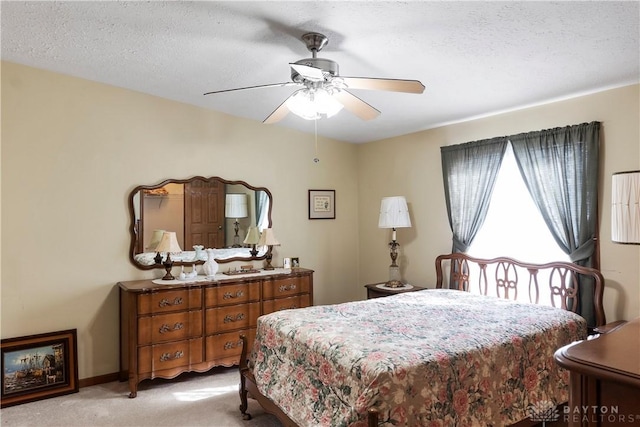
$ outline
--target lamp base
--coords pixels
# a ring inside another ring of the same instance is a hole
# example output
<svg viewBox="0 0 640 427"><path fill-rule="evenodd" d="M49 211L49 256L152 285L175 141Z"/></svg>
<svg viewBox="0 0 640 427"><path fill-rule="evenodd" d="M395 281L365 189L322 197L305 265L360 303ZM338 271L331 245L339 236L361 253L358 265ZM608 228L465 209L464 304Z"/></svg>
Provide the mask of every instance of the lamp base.
<svg viewBox="0 0 640 427"><path fill-rule="evenodd" d="M387 281L384 286L387 288L401 288L405 286L405 285L402 281L396 280L389 280L391 281Z"/></svg>
<svg viewBox="0 0 640 427"><path fill-rule="evenodd" d="M167 253L167 257L163 264L166 271L166 273L162 280L175 280L175 277L171 275L171 270L173 266L173 260L171 260L170 253Z"/></svg>
<svg viewBox="0 0 640 427"><path fill-rule="evenodd" d="M401 280L399 265L395 264L395 260L389 267L389 279L384 286L392 288L404 287L404 283Z"/></svg>
<svg viewBox="0 0 640 427"><path fill-rule="evenodd" d="M173 262L169 263L164 263L164 268L165 266L166 273L164 277L162 277L162 280L175 280L175 277L171 274L171 270L173 265Z"/></svg>
<svg viewBox="0 0 640 427"><path fill-rule="evenodd" d="M268 246L268 249L265 258L265 265L263 268L263 270L274 270L275 268L271 265L273 255L272 254L272 246Z"/></svg>

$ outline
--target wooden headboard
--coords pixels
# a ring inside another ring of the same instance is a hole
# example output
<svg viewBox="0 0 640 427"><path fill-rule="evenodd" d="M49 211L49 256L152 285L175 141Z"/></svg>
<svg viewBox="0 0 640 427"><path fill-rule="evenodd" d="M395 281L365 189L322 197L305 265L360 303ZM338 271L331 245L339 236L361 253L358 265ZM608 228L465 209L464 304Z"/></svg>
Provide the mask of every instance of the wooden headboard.
<svg viewBox="0 0 640 427"><path fill-rule="evenodd" d="M453 253L437 256L436 261L437 288L447 288L473 292L537 304L546 304L576 312L581 291L586 288L580 284L587 280L593 283L595 327L603 326L606 322L602 301L604 288L604 279L599 270L567 262L554 262L542 264L525 263L506 257L487 259L475 258L462 253Z"/></svg>

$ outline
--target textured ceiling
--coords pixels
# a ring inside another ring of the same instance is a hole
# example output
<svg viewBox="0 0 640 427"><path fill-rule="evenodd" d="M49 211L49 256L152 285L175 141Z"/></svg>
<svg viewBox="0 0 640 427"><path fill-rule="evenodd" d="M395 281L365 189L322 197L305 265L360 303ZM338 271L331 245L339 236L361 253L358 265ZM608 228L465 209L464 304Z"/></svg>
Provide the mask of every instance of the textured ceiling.
<svg viewBox="0 0 640 427"><path fill-rule="evenodd" d="M377 140L482 116L638 82L640 78L640 9L638 1L538 2L400 2L352 1L294 2L269 1L253 2L176 1L128 2L100 1L24 2L6 1L0 2L2 59L97 81L259 121L267 117L295 88L277 87L203 96L203 92L290 81L289 63L310 56L299 36L312 30L329 36L329 43L318 55L338 62L343 76L419 79L427 87L422 95L358 90L351 91L383 113L373 121L363 121L346 111L318 123L318 134L354 143ZM291 114L277 125L312 133L314 125Z"/></svg>

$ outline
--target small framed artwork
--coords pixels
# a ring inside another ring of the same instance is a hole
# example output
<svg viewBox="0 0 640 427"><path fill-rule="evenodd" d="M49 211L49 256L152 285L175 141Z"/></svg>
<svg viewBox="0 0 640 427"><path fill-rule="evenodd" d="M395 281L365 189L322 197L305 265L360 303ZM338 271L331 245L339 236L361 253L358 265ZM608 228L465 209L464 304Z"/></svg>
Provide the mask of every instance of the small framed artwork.
<svg viewBox="0 0 640 427"><path fill-rule="evenodd" d="M62 331L1 340L1 360L2 368L0 406L5 407L72 393L79 392L77 357L77 333L76 329Z"/></svg>
<svg viewBox="0 0 640 427"><path fill-rule="evenodd" d="M308 190L308 196L309 208L308 206L309 219L335 219L335 190Z"/></svg>
<svg viewBox="0 0 640 427"><path fill-rule="evenodd" d="M291 269L291 258L286 257L283 261L283 268L286 269Z"/></svg>
<svg viewBox="0 0 640 427"><path fill-rule="evenodd" d="M298 257L292 257L291 260L291 268L296 268L300 267L300 262Z"/></svg>

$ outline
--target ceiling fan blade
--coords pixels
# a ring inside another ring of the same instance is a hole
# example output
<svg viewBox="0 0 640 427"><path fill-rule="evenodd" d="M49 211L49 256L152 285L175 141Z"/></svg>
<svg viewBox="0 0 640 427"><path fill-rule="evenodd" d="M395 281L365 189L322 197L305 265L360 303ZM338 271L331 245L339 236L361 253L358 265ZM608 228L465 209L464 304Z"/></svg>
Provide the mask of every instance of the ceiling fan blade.
<svg viewBox="0 0 640 427"><path fill-rule="evenodd" d="M418 94L423 93L425 86L420 81L416 80L387 79L381 78L346 77L345 77L341 76L348 89L357 89L378 90L399 92L414 93Z"/></svg>
<svg viewBox="0 0 640 427"><path fill-rule="evenodd" d="M298 64L294 63L290 63L291 68L294 70L304 78L308 80L317 81L324 81L324 76L321 69L316 67Z"/></svg>
<svg viewBox="0 0 640 427"><path fill-rule="evenodd" d="M273 87L282 87L296 85L300 84L293 82L285 82L283 83L279 83L260 85L246 87L230 89L215 91L211 91L203 94L206 95L215 94L242 90L253 89L257 89Z"/></svg>
<svg viewBox="0 0 640 427"><path fill-rule="evenodd" d="M339 102L343 104L346 109L360 118L364 120L370 120L376 118L381 112L351 93L345 90L341 90L334 93L333 95Z"/></svg>
<svg viewBox="0 0 640 427"><path fill-rule="evenodd" d="M278 122L283 119L290 111L287 105L287 100L291 97L289 97L279 105L263 122L265 124L272 124Z"/></svg>

